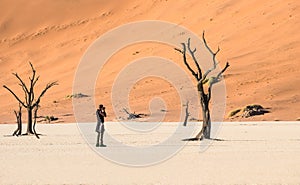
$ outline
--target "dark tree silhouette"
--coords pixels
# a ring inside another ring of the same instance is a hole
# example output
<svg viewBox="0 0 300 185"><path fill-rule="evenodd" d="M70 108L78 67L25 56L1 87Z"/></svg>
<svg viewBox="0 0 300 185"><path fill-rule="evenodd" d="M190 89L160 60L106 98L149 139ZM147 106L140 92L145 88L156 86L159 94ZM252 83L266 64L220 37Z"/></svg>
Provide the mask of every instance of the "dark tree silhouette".
<svg viewBox="0 0 300 185"><path fill-rule="evenodd" d="M210 139L211 125L211 118L210 114L209 103L211 99L211 94L212 86L216 83L222 80L222 75L226 70L229 66L229 63L227 62L224 68L214 77L208 77L209 74L217 68L216 56L220 50L219 46L217 50L215 53L208 45L205 38L204 32L203 31L202 37L204 44L206 48L210 53L212 55L213 65L209 70L204 73L203 73L197 60L195 56L196 48L195 49L191 49L190 38L188 39L187 43L181 43L183 48L182 50L175 48L178 51L182 53L184 63L188 69L192 74L197 81L197 88L199 95L200 99L200 103L202 108L203 123L201 131L197 134L195 138L187 139L190 140L199 140L203 139L203 137L206 139ZM197 69L197 72L194 71L188 62L187 59L186 55L187 51L188 51L192 58ZM207 92L205 92L204 84L206 84L207 82Z"/></svg>
<svg viewBox="0 0 300 185"><path fill-rule="evenodd" d="M14 136L18 136L22 134L22 106L19 102L19 109L18 111L14 110L15 115L17 120L17 128L12 135Z"/></svg>
<svg viewBox="0 0 300 185"><path fill-rule="evenodd" d="M35 131L35 127L34 129L35 123L33 126L33 117L35 121L36 124L36 116L39 105L41 99L44 95L52 86L57 85L58 85L57 81L49 83L46 86L40 94L39 96L35 96L35 93L34 88L36 84L39 79L39 76L36 76L36 71L33 66L32 63L29 62L32 71L32 75L33 76L29 77L30 82L28 83L31 85L27 86L17 73L13 73L13 75L18 79L19 83L19 84L22 88L25 97L25 101L23 101L9 88L5 85L2 86L9 91L16 99L22 107L26 108L28 116L28 121L27 130L26 134L28 135L35 134L38 138L38 136ZM19 130L20 134L23 131ZM34 115L33 114L33 110L35 110ZM17 123L21 125L22 123ZM19 117L20 121L21 122L21 117L20 119Z"/></svg>

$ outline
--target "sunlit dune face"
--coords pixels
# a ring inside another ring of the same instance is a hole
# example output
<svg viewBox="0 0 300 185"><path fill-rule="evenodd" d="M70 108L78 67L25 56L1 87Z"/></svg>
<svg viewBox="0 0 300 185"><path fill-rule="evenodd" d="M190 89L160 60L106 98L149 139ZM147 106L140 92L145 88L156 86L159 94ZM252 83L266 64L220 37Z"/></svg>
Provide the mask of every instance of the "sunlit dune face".
<svg viewBox="0 0 300 185"><path fill-rule="evenodd" d="M129 95L129 99L130 109L138 113L143 113L150 114L152 113L155 118L155 114L165 113L165 117L164 117L163 121L176 121L180 120L180 98L176 90L172 85L172 84L168 82L163 79L156 77L147 77L142 79L135 84L132 88ZM150 107L152 108L151 113L150 111Z"/></svg>
<svg viewBox="0 0 300 185"><path fill-rule="evenodd" d="M37 92L49 82L58 80L59 86L52 89L47 93L41 103L40 116L53 115L60 118L61 122L69 123L74 121L72 100L64 98L72 93L72 86L77 67L83 54L93 42L103 34L127 23L146 20L159 20L174 23L185 27L201 37L202 30L205 30L207 42L214 51L220 46L220 51L217 57L221 67L228 61L231 66L225 74L226 92L226 115L231 111L249 104L257 103L271 108L271 113L237 121L288 120L297 120L300 116L298 109L300 105L299 90L300 77L299 48L299 1L295 0L282 1L209 1L202 3L196 0L186 1L118 1L114 0L42 1L32 1L20 0L16 1L0 0L0 85L6 85L11 88L19 95L24 95L11 73L16 72L25 79L28 79L28 61L32 62L41 76L37 86ZM181 54L174 50L174 47L157 43L139 43L121 49L111 57L99 74L95 89L95 110L100 102L107 106L108 120L115 119L112 108L111 89L116 78L121 70L133 61L143 57L152 56L158 56L169 59L186 71ZM0 87L0 123L15 123L15 117L13 111L19 105L12 95ZM144 103L142 111L148 110L149 97L145 97ZM119 38L112 38L107 41L107 45L111 44L111 39L119 39L125 36L121 34ZM131 101L131 107L139 107ZM158 90L153 86L153 95ZM192 46L199 48L192 40ZM133 88L130 94L137 93ZM176 109L175 108L168 105L168 109ZM224 119L231 121L228 117ZM138 112L141 110L132 110ZM187 59L192 62L191 58Z"/></svg>
<svg viewBox="0 0 300 185"><path fill-rule="evenodd" d="M131 45L121 49L108 59L103 68L99 71L98 78L95 85L95 96L96 104L103 103L107 108L108 120L113 120L119 117L115 115L113 108L112 89L118 77L127 66L144 58L155 56L160 57L175 63L178 65L182 65L182 69L185 69L181 60L181 56L172 48L174 47L165 44L152 42L145 42ZM155 107L157 100L161 103L162 99L164 106L156 110L159 114L163 113L165 114L164 121L178 121L180 117L180 99L175 89L171 83L161 78L151 76L151 77L144 76L146 77L137 80L131 87L124 86L120 88L130 88L128 99L130 107L123 107L136 112L136 113L151 114L149 109L152 104ZM156 70L154 65L152 70ZM131 76L135 74L127 74ZM119 112L123 110L115 110ZM142 65L138 67L143 67ZM153 116L155 116L154 112Z"/></svg>

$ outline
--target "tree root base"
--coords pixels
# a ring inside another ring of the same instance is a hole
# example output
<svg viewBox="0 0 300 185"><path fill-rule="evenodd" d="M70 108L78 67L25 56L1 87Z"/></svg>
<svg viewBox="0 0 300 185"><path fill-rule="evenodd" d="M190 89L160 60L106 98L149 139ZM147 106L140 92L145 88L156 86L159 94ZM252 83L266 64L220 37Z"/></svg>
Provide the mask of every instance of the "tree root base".
<svg viewBox="0 0 300 185"><path fill-rule="evenodd" d="M43 134L28 133L25 133L18 136L35 136L39 139L41 138L39 136Z"/></svg>
<svg viewBox="0 0 300 185"><path fill-rule="evenodd" d="M182 139L182 141L199 141L203 140L203 137L199 138L195 138L197 137L193 138L190 138Z"/></svg>

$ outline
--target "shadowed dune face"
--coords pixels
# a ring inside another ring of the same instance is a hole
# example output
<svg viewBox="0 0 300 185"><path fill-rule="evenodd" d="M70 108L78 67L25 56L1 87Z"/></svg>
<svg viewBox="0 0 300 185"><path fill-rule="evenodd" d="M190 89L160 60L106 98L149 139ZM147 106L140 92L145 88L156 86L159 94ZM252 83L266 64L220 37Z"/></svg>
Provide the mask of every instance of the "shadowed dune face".
<svg viewBox="0 0 300 185"><path fill-rule="evenodd" d="M299 2L295 0L261 1L242 1L234 0L228 1L200 2L196 0L186 1L136 1L107 1L103 0L51 1L14 1L2 0L0 6L0 85L5 84L13 89L18 89L17 93L22 95L21 90L11 73L16 72L26 80L30 70L28 60L33 63L41 77L37 87L38 91L42 89L48 81L58 80L60 85L50 90L41 103L40 115L54 115L65 122L74 122L71 98L66 100L66 96L72 94L72 85L77 66L83 53L93 41L104 33L116 27L129 22L145 20L160 20L167 21L184 26L199 35L206 29L206 38L213 49L220 45L221 51L217 57L222 67L228 59L231 65L225 76L227 92L227 114L230 110L250 104L257 103L269 108L271 112L262 116L247 118L247 120L294 120L300 117L300 113L297 109L300 105L300 64L298 60L300 48L299 37ZM145 56L160 56L172 60L184 68L181 56L170 47L152 44L137 44L121 51L112 57L96 85L96 102L105 104L109 113L109 120L115 119L110 103L109 94L114 78L124 65L137 58ZM147 113L148 101L152 95L157 94L157 82L153 83L153 89L148 83L138 82L129 101L136 112L143 111ZM14 122L13 109L17 109L17 103L5 89L0 88L0 123L9 123ZM166 120L177 121L177 112L180 107L175 100L168 99L169 114ZM170 97L176 98L176 92L166 84L166 88L161 90ZM148 92L143 96L143 87ZM89 101L85 99L81 101Z"/></svg>

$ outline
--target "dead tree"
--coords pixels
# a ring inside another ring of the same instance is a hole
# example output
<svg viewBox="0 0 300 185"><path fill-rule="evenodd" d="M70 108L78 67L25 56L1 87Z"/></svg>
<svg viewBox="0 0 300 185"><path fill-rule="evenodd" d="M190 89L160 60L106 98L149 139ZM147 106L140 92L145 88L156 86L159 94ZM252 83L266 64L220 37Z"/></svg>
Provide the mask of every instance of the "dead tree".
<svg viewBox="0 0 300 185"><path fill-rule="evenodd" d="M147 115L145 114L136 114L135 112L133 113L128 112L128 110L124 108L123 109L126 114L128 114L128 118L126 119L130 120L138 118L142 118L143 117Z"/></svg>
<svg viewBox="0 0 300 185"><path fill-rule="evenodd" d="M185 119L183 125L184 126L186 126L188 121L188 118L190 115L188 111L189 105L189 101L187 101L186 106L185 115Z"/></svg>
<svg viewBox="0 0 300 185"><path fill-rule="evenodd" d="M15 136L20 136L22 133L22 106L23 105L19 104L19 109L18 111L14 110L15 116L16 116L17 124L17 128L12 135Z"/></svg>
<svg viewBox="0 0 300 185"><path fill-rule="evenodd" d="M197 81L197 88L200 99L200 103L202 108L203 123L201 131L197 134L195 138L191 138L190 140L200 140L204 138L206 139L210 139L211 125L211 117L210 113L209 104L211 97L212 86L216 83L222 80L222 75L226 70L229 66L229 63L227 62L224 68L214 77L208 77L209 74L216 69L217 65L216 58L216 56L220 50L219 46L217 50L218 51L214 52L213 52L206 42L204 33L203 31L202 38L205 46L212 56L213 66L204 73L203 72L195 56L196 48L192 49L191 50L190 37L187 42L188 43L181 43L183 49L181 50L176 48L176 50L181 52L183 56L183 59L184 63L188 69L192 74ZM187 60L186 54L187 52L188 51L192 58L197 69L197 72L191 67ZM205 84L207 84L207 90L205 93Z"/></svg>
<svg viewBox="0 0 300 185"><path fill-rule="evenodd" d="M9 91L24 108L26 108L28 116L28 121L27 130L26 134L29 135L35 134L33 128L33 112L34 108L38 106L40 102L41 99L44 95L52 86L57 85L58 85L57 81L49 83L46 86L40 94L41 95L37 96L35 94L34 88L36 84L39 79L39 76L36 76L36 71L33 66L32 63L29 63L31 67L32 72L32 76L28 78L30 79L29 85L28 87L25 83L16 72L12 74L18 79L19 83L19 84L22 88L25 97L25 101L23 101L9 88L5 85L2 86Z"/></svg>

